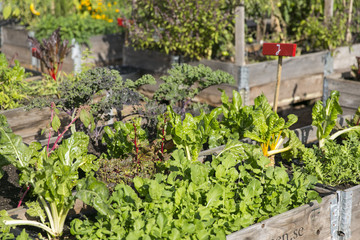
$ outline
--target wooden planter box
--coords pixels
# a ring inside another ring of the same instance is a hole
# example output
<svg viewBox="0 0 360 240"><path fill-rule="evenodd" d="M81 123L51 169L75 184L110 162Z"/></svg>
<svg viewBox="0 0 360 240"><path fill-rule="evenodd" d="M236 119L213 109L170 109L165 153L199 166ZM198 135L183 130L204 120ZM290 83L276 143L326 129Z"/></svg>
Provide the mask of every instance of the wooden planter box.
<svg viewBox="0 0 360 240"><path fill-rule="evenodd" d="M69 73L81 67L81 53L88 48L89 48L91 52L90 57L85 62L93 63L100 66L123 62L122 61L122 53L124 42L124 36L120 34L116 34L112 35L104 35L94 36L89 39L90 44L89 46L83 45L77 47L73 47L71 53L65 58L62 71ZM17 59L23 67L36 70L41 70L40 61L32 57L31 46L27 38L28 38L29 32L22 26L16 25L14 26L3 26L1 29L1 51L6 55L8 59Z"/></svg>
<svg viewBox="0 0 360 240"><path fill-rule="evenodd" d="M323 197L321 203L314 201L278 215L228 235L226 240L291 240L299 239L324 240L350 239L352 240L359 239L360 235L360 185L341 191L337 191L332 188L326 188L322 186L315 187L315 190L319 192ZM317 140L316 133L316 127L310 126L305 127L294 130L298 137L304 144L313 142ZM202 161L207 155L216 154L222 150L223 146L204 151L199 154L199 160ZM343 116L338 119L340 125L346 125L346 119L351 116ZM254 143L249 139L244 139L243 142Z"/></svg>
<svg viewBox="0 0 360 240"><path fill-rule="evenodd" d="M354 114L360 105L360 82L351 80L347 80L341 76L341 73L336 73L325 77L324 82L324 100L328 98L332 90L338 90L340 93L339 103L343 110L344 114Z"/></svg>
<svg viewBox="0 0 360 240"><path fill-rule="evenodd" d="M360 44L354 44L351 48L347 47L338 47L331 56L330 51L324 51L283 59L282 75L278 107L282 107L301 102L311 100L319 100L323 95L323 81L325 76L342 69L349 69L356 61L355 56L360 50ZM236 84L230 85L226 84L219 86L214 86L207 89L198 95L197 100L216 106L221 104L221 94L217 89L222 88L230 97L233 89L238 90L244 87L247 91L245 98L245 104L251 104L256 97L264 93L272 105L276 84L277 64L277 60L249 64L245 66L245 70L230 62L223 62L204 59L196 62L187 62L193 65L203 64L210 67L215 70L222 70L231 74L238 80ZM166 71L174 60L171 56L154 51L142 50L135 50L131 48L125 48L123 53L124 55L124 64L156 72L162 72ZM157 89L152 87L147 91L154 91ZM240 80L240 74L245 75Z"/></svg>

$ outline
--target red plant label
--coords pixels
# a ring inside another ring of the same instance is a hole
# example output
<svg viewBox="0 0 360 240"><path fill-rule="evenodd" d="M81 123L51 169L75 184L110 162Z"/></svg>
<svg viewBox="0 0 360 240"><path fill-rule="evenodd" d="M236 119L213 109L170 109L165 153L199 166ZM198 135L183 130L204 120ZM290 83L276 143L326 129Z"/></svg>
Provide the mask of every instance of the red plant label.
<svg viewBox="0 0 360 240"><path fill-rule="evenodd" d="M262 54L265 55L284 56L295 56L296 52L296 44L286 43L264 43L263 46Z"/></svg>

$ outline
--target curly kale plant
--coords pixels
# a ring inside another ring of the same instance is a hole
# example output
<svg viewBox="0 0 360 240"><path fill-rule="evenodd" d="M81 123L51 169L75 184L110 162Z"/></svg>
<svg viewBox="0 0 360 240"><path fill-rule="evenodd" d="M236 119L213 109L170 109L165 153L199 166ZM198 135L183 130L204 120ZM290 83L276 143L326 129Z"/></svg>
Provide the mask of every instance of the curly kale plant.
<svg viewBox="0 0 360 240"><path fill-rule="evenodd" d="M156 91L153 97L158 103L162 103L170 105L175 109L176 108L180 110L184 114L186 109L190 107L195 96L196 96L203 90L211 86L226 83L234 83L234 78L230 74L220 70L214 71L210 68L201 64L197 66L193 66L186 64L174 64L173 67L168 70L167 75L165 75L160 78L163 82Z"/></svg>

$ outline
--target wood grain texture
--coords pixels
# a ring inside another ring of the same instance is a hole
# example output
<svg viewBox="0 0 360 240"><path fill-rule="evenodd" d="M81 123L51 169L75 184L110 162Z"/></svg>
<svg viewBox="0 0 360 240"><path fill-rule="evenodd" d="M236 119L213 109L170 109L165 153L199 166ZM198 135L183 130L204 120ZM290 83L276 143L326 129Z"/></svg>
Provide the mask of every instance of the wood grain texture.
<svg viewBox="0 0 360 240"><path fill-rule="evenodd" d="M352 197L351 223L350 227L351 233L351 238L348 239L353 240L359 240L360 238L360 185L353 187L346 190L345 191L349 192L350 190L353 194Z"/></svg>
<svg viewBox="0 0 360 240"><path fill-rule="evenodd" d="M360 82L348 80L346 80L339 78L332 78L331 76L326 78L327 86L327 93L329 94L331 90L336 90L340 92L339 102L341 106L347 109L352 109L354 110L352 114L354 114L356 110L360 105Z"/></svg>
<svg viewBox="0 0 360 240"><path fill-rule="evenodd" d="M320 204L315 201L310 204L304 205L281 214L256 224L231 234L227 236L226 240L296 240L294 239L303 240L331 240L330 225L330 202L337 200L336 193L323 198L322 202Z"/></svg>
<svg viewBox="0 0 360 240"><path fill-rule="evenodd" d="M46 128L50 121L51 113L49 108L39 109L34 109L27 111L23 108L10 109L12 110L1 111L0 114L5 115L10 126L15 134L20 135L25 143L29 143L33 141L37 141L47 138L41 135L41 131ZM67 118L66 113L60 114L60 118L63 123L68 123L69 118Z"/></svg>

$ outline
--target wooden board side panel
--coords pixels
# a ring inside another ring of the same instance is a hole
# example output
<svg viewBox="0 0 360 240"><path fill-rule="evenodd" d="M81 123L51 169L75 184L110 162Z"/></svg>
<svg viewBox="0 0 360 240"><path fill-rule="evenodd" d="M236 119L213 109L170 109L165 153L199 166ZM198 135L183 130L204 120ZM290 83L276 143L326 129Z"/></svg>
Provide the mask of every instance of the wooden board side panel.
<svg viewBox="0 0 360 240"><path fill-rule="evenodd" d="M46 128L50 121L51 112L49 108L39 109L34 109L27 111L23 108L19 108L0 112L0 114L4 114L10 126L15 134L20 135L25 143L29 143L44 138L41 134L41 131ZM69 119L65 113L59 114L63 125L69 123Z"/></svg>
<svg viewBox="0 0 360 240"><path fill-rule="evenodd" d="M337 70L346 69L349 71L352 65L357 65L356 58L354 57L359 56L360 48L360 44L354 44L350 46L340 47L336 48L334 55L333 67L335 71Z"/></svg>
<svg viewBox="0 0 360 240"><path fill-rule="evenodd" d="M124 35L112 34L114 35L102 35L94 36L90 38L90 43L91 53L89 58L84 61L88 63L93 63L100 66L110 64L117 63L121 61L123 56L123 47L125 43ZM84 45L81 47L82 51L86 50L89 46Z"/></svg>
<svg viewBox="0 0 360 240"><path fill-rule="evenodd" d="M316 75L312 75L285 81L281 81L278 106L286 106L295 103L318 98L322 98L323 84L323 74L318 74ZM250 104L253 104L254 99L262 93L266 96L269 101L271 105L273 105L274 95L276 84L275 80L272 82L264 85L254 86L250 88Z"/></svg>
<svg viewBox="0 0 360 240"><path fill-rule="evenodd" d="M351 216L351 223L350 228L351 234L351 238L348 239L351 240L359 240L360 238L360 185L359 185L357 186L356 186L346 190L344 191L351 191L353 195L352 196Z"/></svg>
<svg viewBox="0 0 360 240"><path fill-rule="evenodd" d="M328 91L328 95L332 90L336 90L340 92L340 96L339 101L340 105L348 109L352 109L356 110L360 105L360 82L353 81L340 79L328 78L326 79L327 83Z"/></svg>
<svg viewBox="0 0 360 240"><path fill-rule="evenodd" d="M286 212L256 224L244 229L231 234L227 236L227 240L281 240L285 239L310 240L331 240L330 221L330 205L332 201L337 201L336 193L325 197L324 197L321 203L313 202L313 206L305 205Z"/></svg>
<svg viewBox="0 0 360 240"><path fill-rule="evenodd" d="M2 35L3 39L2 40L2 44L10 44L15 46L26 47L30 48L30 45L28 39L28 31L23 27L19 26L14 28L14 27L3 26L2 29Z"/></svg>
<svg viewBox="0 0 360 240"><path fill-rule="evenodd" d="M323 74L324 68L324 59L327 52L320 52L318 53L310 54L296 57L283 59L282 72L281 79L282 81L299 78L304 78L305 76L312 75ZM250 87L265 84L276 81L277 67L277 60L273 61L270 61L247 65L249 69L249 83Z"/></svg>

